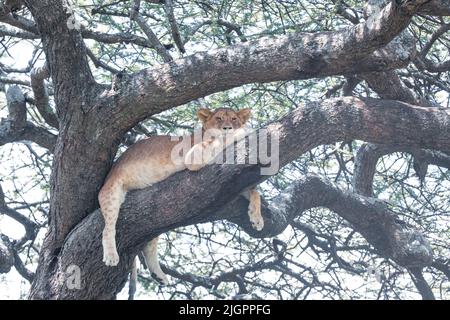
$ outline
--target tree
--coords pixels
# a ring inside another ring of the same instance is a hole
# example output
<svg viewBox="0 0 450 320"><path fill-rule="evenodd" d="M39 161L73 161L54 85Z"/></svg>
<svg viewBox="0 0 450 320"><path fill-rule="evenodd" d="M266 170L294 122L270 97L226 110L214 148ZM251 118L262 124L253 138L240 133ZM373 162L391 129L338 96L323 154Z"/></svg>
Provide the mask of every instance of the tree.
<svg viewBox="0 0 450 320"><path fill-rule="evenodd" d="M0 124L0 145L23 141L34 163L27 165L36 172L34 189L42 193L39 202L20 197L29 186L0 189L0 212L22 224L26 232L20 240L3 235L0 244L0 271L7 272L13 267L31 283L29 299L112 299L124 287L134 259L146 241L169 230L206 222L201 227L176 230L198 230L197 240L209 250L214 263L199 264L195 247L188 258L177 252L176 239L167 242L165 271L175 279L177 288L160 289L164 297L197 297L208 294L222 298L251 292L260 297L296 298L319 297L350 298L349 279L374 270L381 287L365 285L371 290L370 297L401 298L415 296L408 291L417 291L425 299L448 298L449 261L448 224L448 173L442 170L450 167L449 63L448 59L450 2L445 0L346 1L148 1L126 1L4 0L0 9L0 31L3 47L0 80L6 98L7 114ZM258 126L280 135L280 173L273 177L260 175L262 163L242 165L211 165L196 173L183 171L156 185L129 194L119 214L117 242L121 259L117 268L102 265L101 231L103 224L96 196L118 152L141 136L192 128L196 106L205 103L209 105L253 106ZM264 190L264 228L260 233L251 228L246 215L247 201L239 195L242 190L259 182ZM26 251L35 250L39 256L35 273L22 261ZM68 286L75 266L80 270L80 286ZM33 54L23 69L23 50ZM146 276L139 277L145 286L156 287ZM230 256L221 257L213 248L223 248ZM250 276L269 273L268 281ZM201 267L186 269L184 260ZM221 234L228 244L216 243ZM5 175L4 181L19 180ZM41 243L38 234L46 231ZM319 260L313 268L311 260Z"/></svg>

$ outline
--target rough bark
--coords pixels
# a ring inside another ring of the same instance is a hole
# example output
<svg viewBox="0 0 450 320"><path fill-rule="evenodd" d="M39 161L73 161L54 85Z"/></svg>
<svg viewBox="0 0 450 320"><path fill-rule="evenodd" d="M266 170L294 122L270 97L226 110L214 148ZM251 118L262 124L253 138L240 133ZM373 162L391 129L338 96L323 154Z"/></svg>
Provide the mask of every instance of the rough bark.
<svg viewBox="0 0 450 320"><path fill-rule="evenodd" d="M11 249L8 244L5 243L2 239L0 233L0 274L9 272L14 264L14 258L13 253Z"/></svg>
<svg viewBox="0 0 450 320"><path fill-rule="evenodd" d="M117 141L108 141L108 143L96 138L95 132L100 125L92 115L91 108L99 92L99 85L96 84L89 68L85 46L79 30L71 24L72 15L66 1L24 1L33 16L40 34L54 88L56 112L59 129L59 134L55 148L50 189L49 229L41 249L36 278L42 281L51 271L53 258L57 253L69 231L91 211L96 208L96 195L116 151ZM82 158L83 166L79 165Z"/></svg>
<svg viewBox="0 0 450 320"><path fill-rule="evenodd" d="M420 8L420 12L423 14L439 16L446 16L450 15L450 0L431 0L426 3Z"/></svg>

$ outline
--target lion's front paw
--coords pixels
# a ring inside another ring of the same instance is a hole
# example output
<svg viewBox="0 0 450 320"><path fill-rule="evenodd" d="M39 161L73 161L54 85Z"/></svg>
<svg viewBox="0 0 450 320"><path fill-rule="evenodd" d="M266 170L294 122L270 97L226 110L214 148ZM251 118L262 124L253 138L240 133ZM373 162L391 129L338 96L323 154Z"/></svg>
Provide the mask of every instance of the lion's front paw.
<svg viewBox="0 0 450 320"><path fill-rule="evenodd" d="M106 250L104 252L103 258L103 262L104 262L106 266L117 266L119 262L119 256L116 250L110 250L112 251Z"/></svg>
<svg viewBox="0 0 450 320"><path fill-rule="evenodd" d="M198 171L205 166L202 164L192 164L186 163L186 166L188 170L193 171Z"/></svg>

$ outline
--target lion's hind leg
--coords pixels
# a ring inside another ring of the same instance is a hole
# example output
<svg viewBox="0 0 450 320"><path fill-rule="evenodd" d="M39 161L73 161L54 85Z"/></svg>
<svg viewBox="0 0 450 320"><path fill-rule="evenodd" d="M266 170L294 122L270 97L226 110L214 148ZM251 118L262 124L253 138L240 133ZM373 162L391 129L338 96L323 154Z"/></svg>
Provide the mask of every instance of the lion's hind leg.
<svg viewBox="0 0 450 320"><path fill-rule="evenodd" d="M249 200L249 204L248 211L249 219L251 223L253 228L258 231L262 230L264 226L264 220L261 213L261 198L259 192L254 188L245 191L241 194Z"/></svg>
<svg viewBox="0 0 450 320"><path fill-rule="evenodd" d="M103 215L105 224L102 236L103 254L103 262L108 266L116 266L119 261L119 256L117 250L115 237L116 235L116 224L119 213L120 207L124 200L126 192L125 192L121 183L111 183L107 182L102 188L99 194L99 201L102 214Z"/></svg>
<svg viewBox="0 0 450 320"><path fill-rule="evenodd" d="M156 237L146 244L143 250L143 252L146 264L152 276L165 285L169 284L166 274L161 270L160 265L158 258L157 248L158 242L158 237Z"/></svg>

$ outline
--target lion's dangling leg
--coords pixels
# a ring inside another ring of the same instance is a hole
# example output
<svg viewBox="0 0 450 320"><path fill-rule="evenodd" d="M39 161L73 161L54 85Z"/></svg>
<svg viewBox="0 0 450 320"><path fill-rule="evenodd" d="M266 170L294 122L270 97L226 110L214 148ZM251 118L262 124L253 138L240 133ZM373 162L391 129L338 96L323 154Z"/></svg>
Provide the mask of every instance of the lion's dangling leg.
<svg viewBox="0 0 450 320"><path fill-rule="evenodd" d="M116 266L119 262L119 256L117 251L115 238L116 234L116 224L119 213L120 207L125 198L125 191L120 183L106 183L101 190L98 197L102 214L103 215L105 224L102 236L103 254L103 262L108 266Z"/></svg>
<svg viewBox="0 0 450 320"><path fill-rule="evenodd" d="M261 213L261 200L259 192L254 188L245 191L241 194L249 200L249 204L248 211L249 219L252 225L252 227L258 231L262 230L264 226L264 220Z"/></svg>
<svg viewBox="0 0 450 320"><path fill-rule="evenodd" d="M146 244L143 250L143 252L146 264L149 270L154 277L164 285L168 285L169 282L165 273L161 270L159 262L158 257L157 251L158 237L156 237Z"/></svg>

